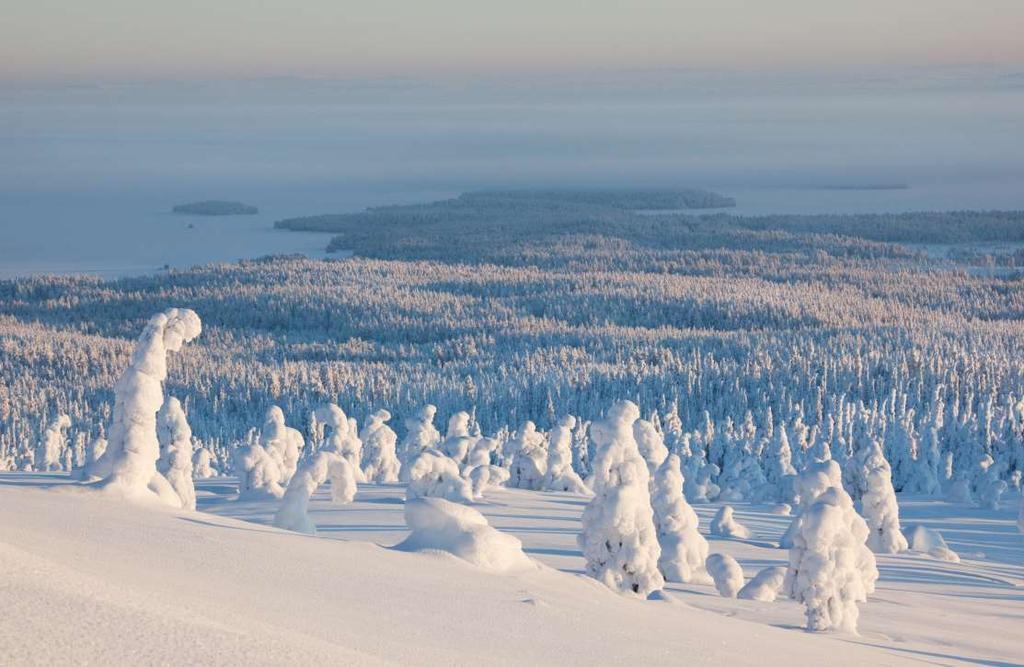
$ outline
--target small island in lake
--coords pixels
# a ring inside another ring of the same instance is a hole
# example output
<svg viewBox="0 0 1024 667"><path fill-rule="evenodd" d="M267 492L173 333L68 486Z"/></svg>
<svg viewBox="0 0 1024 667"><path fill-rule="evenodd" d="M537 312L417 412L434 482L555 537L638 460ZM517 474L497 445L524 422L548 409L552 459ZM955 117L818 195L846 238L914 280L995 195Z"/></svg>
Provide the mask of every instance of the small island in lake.
<svg viewBox="0 0 1024 667"><path fill-rule="evenodd" d="M208 200L178 205L173 207L172 212L178 214L216 216L239 215L253 215L259 213L258 208L240 202L230 201Z"/></svg>

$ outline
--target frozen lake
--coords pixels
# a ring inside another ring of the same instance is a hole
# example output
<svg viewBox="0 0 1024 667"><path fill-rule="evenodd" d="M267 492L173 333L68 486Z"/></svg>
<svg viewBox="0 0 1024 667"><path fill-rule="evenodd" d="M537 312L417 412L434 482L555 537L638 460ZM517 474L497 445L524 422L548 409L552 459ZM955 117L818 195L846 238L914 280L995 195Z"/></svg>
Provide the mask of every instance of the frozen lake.
<svg viewBox="0 0 1024 667"><path fill-rule="evenodd" d="M578 80L553 77L503 81L342 81L291 79L259 81L8 88L0 91L0 276L82 271L112 276L276 253L319 253L327 241L320 235L273 231L272 222L285 217L360 210L368 206L428 201L480 188L609 187L706 187L737 198L736 214L875 212L966 209L1024 209L1024 79L1016 72L982 69L885 73L870 76L785 78L695 71L635 73ZM169 214L172 205L204 199L237 199L261 208L257 217L191 219ZM878 185L907 185L905 189L850 189Z"/></svg>

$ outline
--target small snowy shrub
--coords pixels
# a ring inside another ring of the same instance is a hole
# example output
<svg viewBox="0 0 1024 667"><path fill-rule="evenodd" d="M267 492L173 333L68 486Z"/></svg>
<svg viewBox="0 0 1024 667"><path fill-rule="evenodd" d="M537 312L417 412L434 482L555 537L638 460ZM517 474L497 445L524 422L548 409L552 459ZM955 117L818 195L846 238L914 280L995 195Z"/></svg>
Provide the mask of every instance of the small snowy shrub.
<svg viewBox="0 0 1024 667"><path fill-rule="evenodd" d="M767 602L771 602L775 600L783 586L787 568L783 566L773 566L762 569L745 585L738 591L737 598Z"/></svg>
<svg viewBox="0 0 1024 667"><path fill-rule="evenodd" d="M741 568L735 559L729 555L716 553L708 556L705 567L707 571L713 579L715 587L721 596L732 598L736 597L738 592L744 585L744 576Z"/></svg>
<svg viewBox="0 0 1024 667"><path fill-rule="evenodd" d="M960 563L960 557L950 549L942 536L938 531L918 525L909 530L909 543L911 551L927 554L935 559L955 563Z"/></svg>
<svg viewBox="0 0 1024 667"><path fill-rule="evenodd" d="M741 539L746 539L750 537L751 533L749 529L736 521L734 517L733 507L726 505L719 509L712 521L710 525L710 534Z"/></svg>

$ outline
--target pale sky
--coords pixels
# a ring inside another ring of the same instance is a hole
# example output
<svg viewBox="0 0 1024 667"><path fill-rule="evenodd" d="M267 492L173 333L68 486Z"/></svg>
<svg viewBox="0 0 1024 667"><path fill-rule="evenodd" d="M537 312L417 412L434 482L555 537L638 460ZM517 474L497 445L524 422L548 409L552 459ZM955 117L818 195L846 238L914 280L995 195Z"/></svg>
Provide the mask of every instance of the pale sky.
<svg viewBox="0 0 1024 667"><path fill-rule="evenodd" d="M670 67L728 68L733 69L909 66L1024 63L1024 0L504 0L201 0L4 0L0 25L0 80L26 82L297 76L358 77L547 72Z"/></svg>

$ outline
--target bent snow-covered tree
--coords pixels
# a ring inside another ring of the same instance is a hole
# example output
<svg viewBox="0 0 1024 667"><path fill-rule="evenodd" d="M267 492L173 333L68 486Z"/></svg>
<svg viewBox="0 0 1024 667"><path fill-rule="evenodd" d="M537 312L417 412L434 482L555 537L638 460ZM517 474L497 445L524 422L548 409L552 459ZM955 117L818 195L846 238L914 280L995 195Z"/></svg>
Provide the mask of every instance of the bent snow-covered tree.
<svg viewBox="0 0 1024 667"><path fill-rule="evenodd" d="M584 510L578 542L586 561L587 573L615 590L645 597L664 586L664 580L658 566L661 551L658 541L649 491L649 476L647 462L641 457L634 437L633 426L640 414L637 405L628 401L620 401L611 407L606 418L591 425L590 436L598 449L593 462L593 491L595 495Z"/></svg>
<svg viewBox="0 0 1024 667"><path fill-rule="evenodd" d="M115 387L115 403L107 448L104 456L109 461L110 474L98 484L104 491L134 500L150 500L181 508L183 502L166 479L157 471L156 464L159 457L159 443L156 430L156 415L164 401L162 384L167 374L167 354L178 350L201 333L201 320L192 310L172 308L151 318L137 343L129 365Z"/></svg>
<svg viewBox="0 0 1024 667"><path fill-rule="evenodd" d="M698 529L699 520L694 510L687 502L682 492L684 480L681 470L681 461L677 455L671 454L657 470L652 486L651 500L654 513L657 535L661 550L657 566L667 581L683 583L707 583L711 580L705 570L705 564L709 551L709 545Z"/></svg>
<svg viewBox="0 0 1024 667"><path fill-rule="evenodd" d="M353 468L347 460L335 452L327 451L319 451L298 470L289 483L273 521L276 527L312 535L316 535L316 528L308 514L309 499L319 486L329 479L332 502L343 504L351 503L356 494L357 485Z"/></svg>

